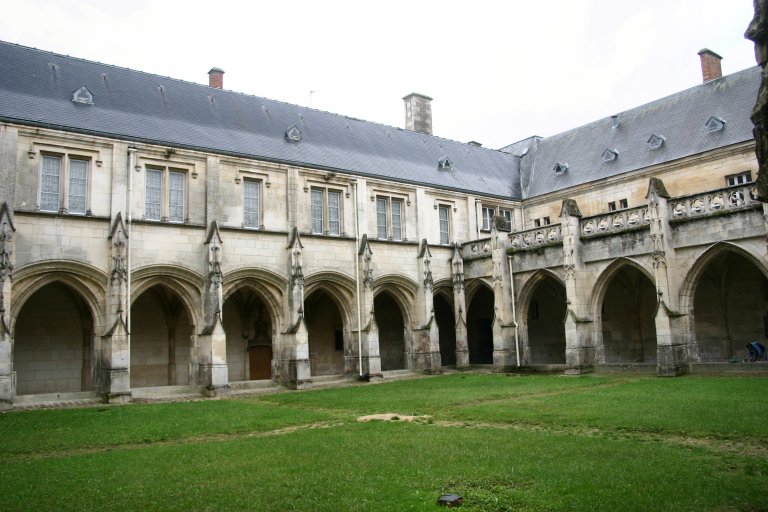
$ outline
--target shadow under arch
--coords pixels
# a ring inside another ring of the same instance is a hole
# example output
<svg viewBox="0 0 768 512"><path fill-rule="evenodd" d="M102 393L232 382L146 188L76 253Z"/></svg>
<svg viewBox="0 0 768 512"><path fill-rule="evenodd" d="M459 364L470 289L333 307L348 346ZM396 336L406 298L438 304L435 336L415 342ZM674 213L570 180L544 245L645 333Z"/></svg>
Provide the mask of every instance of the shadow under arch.
<svg viewBox="0 0 768 512"><path fill-rule="evenodd" d="M204 322L204 315L202 309L202 291L204 284L204 278L200 274L184 268L167 265L156 265L139 268L132 272L132 285L131 300L133 304L146 291L157 285L162 285L177 294L184 304L193 326L202 326Z"/></svg>
<svg viewBox="0 0 768 512"><path fill-rule="evenodd" d="M523 345L524 357L528 364L565 364L566 338L565 340L566 291L565 284L559 275L547 269L537 271L527 279L521 289L517 304L518 320Z"/></svg>
<svg viewBox="0 0 768 512"><path fill-rule="evenodd" d="M379 351L382 371L398 370L406 368L406 325L410 325L409 308L402 303L402 299L395 294L390 287L384 287L376 290L374 297L374 307L376 323L378 329Z"/></svg>
<svg viewBox="0 0 768 512"><path fill-rule="evenodd" d="M655 318L658 302L654 277L646 267L629 258L619 258L610 263L598 277L590 301L590 309L595 320L596 350L597 363L610 364L618 363L627 364L642 363L649 364L657 362L657 346Z"/></svg>
<svg viewBox="0 0 768 512"><path fill-rule="evenodd" d="M701 253L689 270L681 286L680 304L682 312L686 314L687 328L691 342L689 346L691 359L695 361L712 362L741 361L748 357L747 343L757 341L767 344L768 330L768 270L762 260L740 246L727 242L719 242Z"/></svg>
<svg viewBox="0 0 768 512"><path fill-rule="evenodd" d="M467 311L466 315L467 329L467 338L470 364L492 364L494 347L493 336L493 325L496 316L495 311L494 293L492 287L482 279L475 279L466 284L466 295Z"/></svg>
<svg viewBox="0 0 768 512"><path fill-rule="evenodd" d="M103 321L104 288L92 279L101 273L90 267L74 263L59 267L51 273L49 263L31 268L27 267L15 285L22 287L15 299L12 318L9 326L14 340L12 357L16 374L16 391L17 395L48 393L78 392L91 390L93 385L92 376L95 365L98 343L104 328Z"/></svg>

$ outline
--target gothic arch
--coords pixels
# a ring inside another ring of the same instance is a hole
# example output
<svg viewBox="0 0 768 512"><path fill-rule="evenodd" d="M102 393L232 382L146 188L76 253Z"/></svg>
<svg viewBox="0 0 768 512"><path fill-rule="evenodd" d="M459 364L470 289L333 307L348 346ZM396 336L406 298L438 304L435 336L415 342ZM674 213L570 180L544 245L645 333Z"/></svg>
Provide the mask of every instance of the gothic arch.
<svg viewBox="0 0 768 512"><path fill-rule="evenodd" d="M157 285L162 285L176 294L185 306L190 321L193 326L200 326L204 324L201 300L201 291L203 287L204 279L199 274L187 269L166 265L155 265L157 266L144 267L133 271L131 275L132 284L131 299L132 305L143 293Z"/></svg>
<svg viewBox="0 0 768 512"><path fill-rule="evenodd" d="M612 261L596 278L589 301L589 308L594 318L599 317L600 308L601 308L605 293L612 280L624 267L628 266L635 269L648 278L650 282L655 284L655 279L653 273L645 266L632 259L624 257L620 257Z"/></svg>
<svg viewBox="0 0 768 512"><path fill-rule="evenodd" d="M13 305L9 328L13 331L19 313L29 298L46 285L58 282L63 284L79 295L86 305L92 318L94 333L100 335L105 329L103 312L106 294L105 284L108 279L107 275L95 267L72 261L54 262L36 263L22 267L15 272L12 291ZM51 269L51 265L55 265L55 269Z"/></svg>
<svg viewBox="0 0 768 512"><path fill-rule="evenodd" d="M478 278L465 281L465 292L466 302L468 306L472 301L474 297L480 289L486 288L492 295L494 293L492 285L488 279L484 278Z"/></svg>
<svg viewBox="0 0 768 512"><path fill-rule="evenodd" d="M566 344L565 335L565 317L567 310L567 301L565 284L559 275L547 269L543 269L535 272L527 279L521 288L516 306L517 321L520 328L519 332L523 347L524 360L529 364L564 364Z"/></svg>
<svg viewBox="0 0 768 512"><path fill-rule="evenodd" d="M494 289L484 279L474 279L466 286L466 300L467 310L466 314L467 334L470 364L492 364L494 347L493 332L493 325L496 320Z"/></svg>
<svg viewBox="0 0 768 512"><path fill-rule="evenodd" d="M516 301L516 308L518 312L518 315L523 314L528 308L533 295L540 282L545 279L552 279L565 288L565 283L560 275L548 269L541 269L536 271L528 278L520 289L515 299Z"/></svg>
<svg viewBox="0 0 768 512"><path fill-rule="evenodd" d="M405 326L412 326L412 317L411 312L413 311L415 294L418 286L408 279L393 275L384 276L374 281L374 299L382 293L388 293L393 299L401 313Z"/></svg>
<svg viewBox="0 0 768 512"><path fill-rule="evenodd" d="M352 325L357 322L353 320L356 316L355 281L347 275L338 272L330 271L320 271L305 277L305 284L304 295L305 299L316 291L321 290L328 294L334 301L340 312L345 325Z"/></svg>
<svg viewBox="0 0 768 512"><path fill-rule="evenodd" d="M284 325L284 316L283 312L284 296L283 290L287 289L287 281L281 276L266 270L253 268L254 269L240 269L236 271L226 273L223 286L223 303L227 300L232 294L241 289L247 288L251 290L268 306L269 312L276 324L278 333L283 330L280 326Z"/></svg>

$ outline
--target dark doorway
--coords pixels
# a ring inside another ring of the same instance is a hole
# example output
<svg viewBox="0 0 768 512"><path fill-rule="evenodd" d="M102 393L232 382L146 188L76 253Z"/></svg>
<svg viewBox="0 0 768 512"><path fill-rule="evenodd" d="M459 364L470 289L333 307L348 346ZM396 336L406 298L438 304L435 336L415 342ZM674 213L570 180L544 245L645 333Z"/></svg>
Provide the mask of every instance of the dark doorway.
<svg viewBox="0 0 768 512"><path fill-rule="evenodd" d="M566 308L566 294L565 287L553 277L546 275L536 285L528 307L527 318L527 334L531 360L531 364L564 364L566 347L564 319Z"/></svg>
<svg viewBox="0 0 768 512"><path fill-rule="evenodd" d="M452 304L448 300L443 294L438 293L434 295L434 305L435 317L439 331L439 340L441 359L442 366L456 366L456 343L455 318Z"/></svg>
<svg viewBox="0 0 768 512"><path fill-rule="evenodd" d="M343 322L338 306L328 293L321 289L310 294L305 300L305 316L308 333L310 357L310 367L312 375L333 375L342 374L344 370Z"/></svg>
<svg viewBox="0 0 768 512"><path fill-rule="evenodd" d="M485 286L479 288L472 298L468 307L467 318L467 329L470 364L493 364L493 339L494 301L493 293Z"/></svg>
<svg viewBox="0 0 768 512"><path fill-rule="evenodd" d="M602 307L602 328L605 363L656 363L657 346L656 348L655 314L657 301L654 284L645 274L631 266L625 265L612 276L604 297Z"/></svg>
<svg viewBox="0 0 768 512"><path fill-rule="evenodd" d="M382 371L405 369L405 353L404 324L402 314L397 304L390 294L386 292L382 292L375 297L374 302L375 317L379 332L379 348L381 360L381 367Z"/></svg>

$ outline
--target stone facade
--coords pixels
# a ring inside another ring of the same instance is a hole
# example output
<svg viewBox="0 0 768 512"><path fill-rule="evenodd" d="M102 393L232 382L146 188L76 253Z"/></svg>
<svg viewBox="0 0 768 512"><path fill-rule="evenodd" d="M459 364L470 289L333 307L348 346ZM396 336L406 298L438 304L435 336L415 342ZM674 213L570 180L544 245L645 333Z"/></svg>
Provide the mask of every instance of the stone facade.
<svg viewBox="0 0 768 512"><path fill-rule="evenodd" d="M578 373L600 368L649 367L663 377L685 373L694 365L743 359L746 341L765 339L768 322L768 209L757 200L753 180L729 186L726 177L755 171L754 142L748 140L531 197L505 197L316 167L227 154L5 121L0 124L0 399L9 408L18 395L97 391L106 401L129 401L135 388L190 385L209 395L227 394L231 382L271 379L293 388L307 388L318 375L345 375L377 380L390 370L408 369L431 372L482 364L501 372L524 366ZM53 200L47 174L48 165L60 166ZM83 194L77 195L76 172L87 168Z"/></svg>

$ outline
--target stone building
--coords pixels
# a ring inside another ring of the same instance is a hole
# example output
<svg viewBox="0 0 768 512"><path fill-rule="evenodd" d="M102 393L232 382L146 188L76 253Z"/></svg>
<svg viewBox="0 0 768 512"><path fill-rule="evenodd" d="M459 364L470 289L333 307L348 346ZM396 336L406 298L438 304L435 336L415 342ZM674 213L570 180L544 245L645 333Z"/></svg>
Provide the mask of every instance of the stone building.
<svg viewBox="0 0 768 512"><path fill-rule="evenodd" d="M406 130L225 90L222 69L212 68L205 86L0 42L0 399L6 408L27 395L97 394L109 401L128 401L138 390L160 386L189 386L213 396L261 379L300 389L323 375L345 375L376 379L392 370L440 371L442 367L490 366L500 372L523 366L575 373L620 367L648 368L660 375L674 375L746 357L745 342L765 338L768 325L768 268L766 210L756 199L754 143L749 115L759 84L758 67L721 78L717 54L701 52L705 81L685 91L548 138L532 137L497 150L432 136L430 97L419 94L405 96Z"/></svg>

